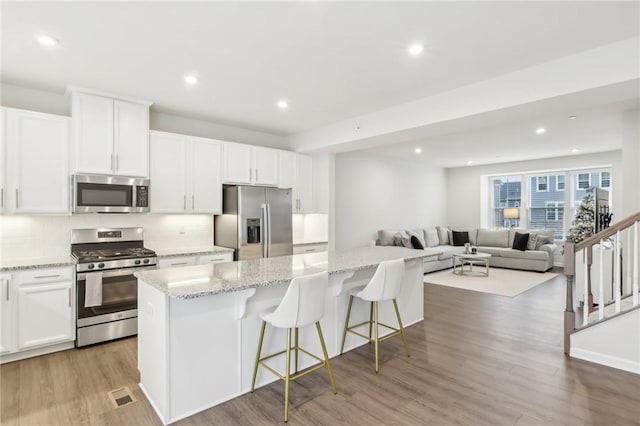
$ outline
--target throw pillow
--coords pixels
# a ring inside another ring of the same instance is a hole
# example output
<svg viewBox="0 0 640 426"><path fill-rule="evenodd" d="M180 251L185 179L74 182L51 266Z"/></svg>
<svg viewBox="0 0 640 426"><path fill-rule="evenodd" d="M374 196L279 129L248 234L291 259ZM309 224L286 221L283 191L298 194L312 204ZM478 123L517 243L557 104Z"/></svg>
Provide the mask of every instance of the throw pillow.
<svg viewBox="0 0 640 426"><path fill-rule="evenodd" d="M536 246L538 238L538 234L534 233L530 233L529 236L527 244L527 250L536 250Z"/></svg>
<svg viewBox="0 0 640 426"><path fill-rule="evenodd" d="M426 245L426 243L424 237L424 231L421 229L414 229L412 230L408 230L406 231L410 237L411 237L415 236L419 241L421 244L423 249Z"/></svg>
<svg viewBox="0 0 640 426"><path fill-rule="evenodd" d="M417 236L413 235L412 235L410 240L414 249L418 249L422 250L424 249L424 245L422 244Z"/></svg>
<svg viewBox="0 0 640 426"><path fill-rule="evenodd" d="M411 242L411 238L409 236L405 231L400 231L395 234L394 239L394 246L398 246L410 248L414 248Z"/></svg>
<svg viewBox="0 0 640 426"><path fill-rule="evenodd" d="M467 243L470 243L469 237L469 233L467 232L452 231L452 235L453 245L456 246L463 246Z"/></svg>
<svg viewBox="0 0 640 426"><path fill-rule="evenodd" d="M427 247L435 247L439 245L439 241L438 232L436 228L434 227L430 227L432 228L426 228L425 230L426 244Z"/></svg>
<svg viewBox="0 0 640 426"><path fill-rule="evenodd" d="M549 237L541 235L538 235L538 240L537 238L536 246L535 250L539 250L541 246L547 244L551 244L553 241Z"/></svg>
<svg viewBox="0 0 640 426"><path fill-rule="evenodd" d="M527 246L529 239L529 234L527 233L520 233L516 232L514 238L514 240L512 248L518 250L523 251L527 250Z"/></svg>
<svg viewBox="0 0 640 426"><path fill-rule="evenodd" d="M437 228L439 241L439 245L449 245L450 243L449 235L449 231L447 227L443 227L439 226Z"/></svg>

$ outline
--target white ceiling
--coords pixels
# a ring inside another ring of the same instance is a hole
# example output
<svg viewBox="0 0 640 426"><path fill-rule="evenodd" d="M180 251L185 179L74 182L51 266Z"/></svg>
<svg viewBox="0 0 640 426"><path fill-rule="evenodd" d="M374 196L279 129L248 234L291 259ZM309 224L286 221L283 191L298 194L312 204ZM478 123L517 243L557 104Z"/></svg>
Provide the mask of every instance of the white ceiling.
<svg viewBox="0 0 640 426"><path fill-rule="evenodd" d="M2 1L2 82L60 92L71 84L154 101L155 110L282 134L292 134L409 101L637 35L639 2L381 2L191 3L183 2L39 3ZM483 138L477 147L523 138L516 125L502 137L488 130L474 134ZM35 35L44 33L60 39L60 45L49 50L36 43ZM425 43L425 53L416 59L408 56L405 50L412 42ZM194 72L201 81L196 87L185 87L183 75ZM290 110L280 112L274 105L280 97L289 100ZM462 138L454 135L433 144L462 144ZM522 123L522 131L527 133L534 122ZM475 152L469 150L460 155L466 158ZM548 143L554 134L551 130L545 137ZM528 144L539 143L539 139L527 139Z"/></svg>

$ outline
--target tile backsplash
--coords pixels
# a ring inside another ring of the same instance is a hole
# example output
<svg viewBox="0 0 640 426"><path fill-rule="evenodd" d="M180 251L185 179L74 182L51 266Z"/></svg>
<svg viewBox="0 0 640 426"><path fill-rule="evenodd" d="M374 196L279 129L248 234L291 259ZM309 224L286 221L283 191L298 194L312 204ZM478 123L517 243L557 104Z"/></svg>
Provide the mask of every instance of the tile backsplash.
<svg viewBox="0 0 640 426"><path fill-rule="evenodd" d="M204 246L213 244L213 215L156 215L134 214L76 214L64 216L38 216L10 215L0 216L0 256L4 259L11 259L70 255L70 235L72 229L123 227L143 227L145 246L152 249Z"/></svg>

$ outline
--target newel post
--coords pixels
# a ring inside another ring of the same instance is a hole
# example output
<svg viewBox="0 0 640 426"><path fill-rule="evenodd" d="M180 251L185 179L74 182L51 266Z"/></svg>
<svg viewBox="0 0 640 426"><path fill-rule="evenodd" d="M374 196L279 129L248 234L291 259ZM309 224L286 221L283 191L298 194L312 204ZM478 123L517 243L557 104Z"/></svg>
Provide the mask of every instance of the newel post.
<svg viewBox="0 0 640 426"><path fill-rule="evenodd" d="M567 240L564 245L564 271L566 278L566 306L564 314L564 351L566 355L570 355L570 337L571 333L575 328L575 312L573 308L573 288L575 273L575 242Z"/></svg>

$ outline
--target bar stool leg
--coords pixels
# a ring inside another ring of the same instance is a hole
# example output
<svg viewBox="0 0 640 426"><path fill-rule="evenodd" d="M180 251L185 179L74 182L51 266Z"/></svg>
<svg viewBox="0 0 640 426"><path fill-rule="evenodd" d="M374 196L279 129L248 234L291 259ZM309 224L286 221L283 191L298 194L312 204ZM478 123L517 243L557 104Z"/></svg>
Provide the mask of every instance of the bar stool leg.
<svg viewBox="0 0 640 426"><path fill-rule="evenodd" d="M369 343L371 343L372 332L373 318L373 308L374 302L371 302L370 305L370 310L369 329Z"/></svg>
<svg viewBox="0 0 640 426"><path fill-rule="evenodd" d="M266 322L262 320L261 330L259 340L254 368L252 383L251 390L252 394L254 392L257 375L258 366L260 361L261 350L262 348L265 330L266 326Z"/></svg>
<svg viewBox="0 0 640 426"><path fill-rule="evenodd" d="M288 423L289 392L290 382L290 366L291 344L291 329L287 329L287 337L286 360L285 385L285 396L284 421Z"/></svg>
<svg viewBox="0 0 640 426"><path fill-rule="evenodd" d="M344 328L342 342L340 354L342 354L344 350L345 343L347 331L349 324L350 315L354 296L350 296L347 313L347 315Z"/></svg>
<svg viewBox="0 0 640 426"><path fill-rule="evenodd" d="M379 371L379 333L378 322L379 318L378 313L379 315L378 308L378 302L374 302L374 307L375 337L374 341L375 349L374 347L375 353L375 370L377 374Z"/></svg>
<svg viewBox="0 0 640 426"><path fill-rule="evenodd" d="M316 322L317 331L319 336L320 341L323 352L325 362L327 366L330 380L334 394L336 394L337 390L334 377L333 372L328 355L320 324L320 322Z"/></svg>
<svg viewBox="0 0 640 426"><path fill-rule="evenodd" d="M404 328L401 319L396 299L393 299L393 302L396 313L400 331L405 349L408 357L410 356L410 354L407 340Z"/></svg>
<svg viewBox="0 0 640 426"><path fill-rule="evenodd" d="M299 369L298 370L299 350L299 334L298 332L299 330L296 326L295 331L294 343L295 345L295 373L297 373Z"/></svg>

